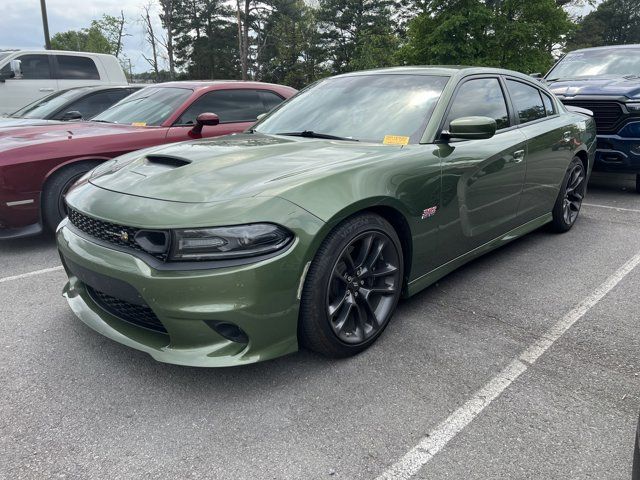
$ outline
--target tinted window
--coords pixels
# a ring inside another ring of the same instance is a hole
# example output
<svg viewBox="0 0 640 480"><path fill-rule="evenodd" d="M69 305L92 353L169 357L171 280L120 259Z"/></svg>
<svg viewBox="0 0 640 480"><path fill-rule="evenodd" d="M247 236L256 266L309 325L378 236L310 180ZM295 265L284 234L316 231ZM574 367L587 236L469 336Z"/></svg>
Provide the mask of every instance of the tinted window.
<svg viewBox="0 0 640 480"><path fill-rule="evenodd" d="M270 109L265 106L258 92L254 90L221 90L206 93L193 103L181 116L175 124L188 125L195 123L195 119L199 114L207 112L218 114L221 123L236 122L248 122L255 121L258 115L264 113Z"/></svg>
<svg viewBox="0 0 640 480"><path fill-rule="evenodd" d="M92 120L101 122L127 124L134 124L150 126L159 126L169 118L194 92L190 89L175 87L162 87L148 86L132 94L98 115Z"/></svg>
<svg viewBox="0 0 640 480"><path fill-rule="evenodd" d="M79 100L68 105L53 118L56 119L60 119L66 112L73 111L79 111L82 115L84 119L89 119L102 112L130 94L129 90L124 89L120 90L116 90L106 91L89 95Z"/></svg>
<svg viewBox="0 0 640 480"><path fill-rule="evenodd" d="M453 102L445 125L447 130L451 121L461 117L474 116L483 116L495 119L497 124L498 129L509 127L509 118L505 98L497 78L483 78L470 80L464 83L459 89Z"/></svg>
<svg viewBox="0 0 640 480"><path fill-rule="evenodd" d="M70 89L55 92L43 98L37 100L15 112L10 116L16 118L28 118L49 119L51 115L78 96L78 89ZM83 91L86 89L82 88L79 90Z"/></svg>
<svg viewBox="0 0 640 480"><path fill-rule="evenodd" d="M51 75L49 63L49 55L23 55L17 58L17 59L21 61L21 70L23 79L50 79Z"/></svg>
<svg viewBox="0 0 640 480"><path fill-rule="evenodd" d="M266 111L269 111L277 106L284 101L279 95L269 91L264 90L259 92L260 96L265 107Z"/></svg>
<svg viewBox="0 0 640 480"><path fill-rule="evenodd" d="M554 104L551 98L547 94L543 93L542 94L543 102L544 104L547 116L554 115L555 113L555 109Z"/></svg>
<svg viewBox="0 0 640 480"><path fill-rule="evenodd" d="M626 75L640 75L640 48L637 46L632 46L589 49L572 52L567 54L545 77L549 80L553 80L566 78L585 77L609 75L621 76Z"/></svg>
<svg viewBox="0 0 640 480"><path fill-rule="evenodd" d="M64 55L56 55L58 66L57 78L62 79L92 79L99 80L100 78L97 68L93 60L87 57Z"/></svg>
<svg viewBox="0 0 640 480"><path fill-rule="evenodd" d="M257 125L256 131L269 134L277 134L307 131L372 142L401 144L418 143L449 78L444 76L399 74L356 74L322 80L301 92Z"/></svg>
<svg viewBox="0 0 640 480"><path fill-rule="evenodd" d="M545 107L542 101L540 93L538 89L520 82L511 80L507 80L508 89L519 118L521 124L536 120L546 116Z"/></svg>

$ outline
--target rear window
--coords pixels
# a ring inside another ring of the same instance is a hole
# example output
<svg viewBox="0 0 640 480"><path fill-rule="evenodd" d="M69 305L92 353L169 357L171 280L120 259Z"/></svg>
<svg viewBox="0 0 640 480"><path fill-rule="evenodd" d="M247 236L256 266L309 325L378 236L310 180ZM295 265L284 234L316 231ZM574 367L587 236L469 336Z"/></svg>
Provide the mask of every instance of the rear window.
<svg viewBox="0 0 640 480"><path fill-rule="evenodd" d="M66 55L56 55L57 63L58 67L57 72L57 78L60 79L83 80L100 80L100 75L93 59L87 57Z"/></svg>
<svg viewBox="0 0 640 480"><path fill-rule="evenodd" d="M540 91L536 88L514 80L507 80L507 86L519 118L521 124L537 120L546 117L546 110L541 97Z"/></svg>

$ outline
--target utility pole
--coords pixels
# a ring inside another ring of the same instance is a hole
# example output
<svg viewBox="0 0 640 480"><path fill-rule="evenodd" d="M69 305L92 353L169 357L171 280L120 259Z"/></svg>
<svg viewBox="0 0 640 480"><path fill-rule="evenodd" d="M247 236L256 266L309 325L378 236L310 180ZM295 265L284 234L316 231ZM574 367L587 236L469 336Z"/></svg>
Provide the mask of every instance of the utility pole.
<svg viewBox="0 0 640 480"><path fill-rule="evenodd" d="M49 34L48 21L46 9L46 5L45 0L40 0L43 26L45 39L45 48L50 51L51 47L50 38Z"/></svg>

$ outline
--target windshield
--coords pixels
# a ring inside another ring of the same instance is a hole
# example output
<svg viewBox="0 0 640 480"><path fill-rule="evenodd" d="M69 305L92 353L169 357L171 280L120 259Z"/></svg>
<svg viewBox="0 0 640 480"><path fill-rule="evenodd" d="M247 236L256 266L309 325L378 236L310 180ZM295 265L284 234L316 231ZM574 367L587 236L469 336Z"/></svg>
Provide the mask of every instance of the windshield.
<svg viewBox="0 0 640 480"><path fill-rule="evenodd" d="M78 91L74 89L75 90L65 90L56 92L29 104L21 109L10 115L12 118L24 118L43 119L55 113L60 108L78 96Z"/></svg>
<svg viewBox="0 0 640 480"><path fill-rule="evenodd" d="M274 134L301 132L314 133L362 141L383 142L388 138L405 139L402 143L418 143L448 78L441 76L419 75L375 74L340 77L324 80L301 92L257 125L256 132Z"/></svg>
<svg viewBox="0 0 640 480"><path fill-rule="evenodd" d="M194 92L190 89L171 87L146 87L122 100L92 119L93 121L122 124L132 124L142 126L159 126Z"/></svg>
<svg viewBox="0 0 640 480"><path fill-rule="evenodd" d="M11 53L14 53L12 52L0 52L0 61L4 58L8 57Z"/></svg>
<svg viewBox="0 0 640 480"><path fill-rule="evenodd" d="M608 49L596 49L573 52L566 55L546 76L547 80L553 80L569 78L612 75L613 76L640 75L640 48L612 48Z"/></svg>

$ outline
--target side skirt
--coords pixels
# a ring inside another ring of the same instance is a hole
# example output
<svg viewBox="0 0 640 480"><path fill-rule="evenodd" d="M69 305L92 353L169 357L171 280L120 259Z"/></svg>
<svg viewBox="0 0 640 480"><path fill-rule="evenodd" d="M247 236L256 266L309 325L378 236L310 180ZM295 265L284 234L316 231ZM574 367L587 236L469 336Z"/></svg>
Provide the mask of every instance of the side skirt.
<svg viewBox="0 0 640 480"><path fill-rule="evenodd" d="M431 285L440 279L463 265L480 256L490 251L498 248L539 228L552 220L552 214L548 213L516 228L499 237L484 244L458 257L412 281L407 286L405 298L411 296Z"/></svg>

